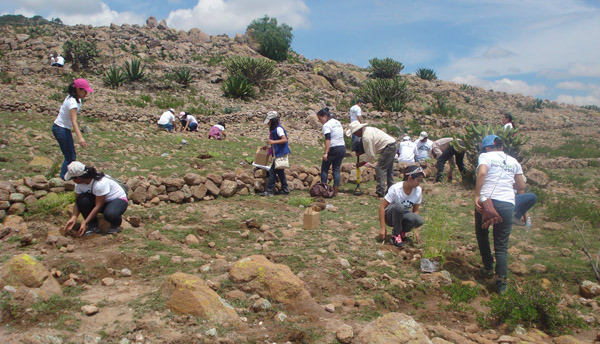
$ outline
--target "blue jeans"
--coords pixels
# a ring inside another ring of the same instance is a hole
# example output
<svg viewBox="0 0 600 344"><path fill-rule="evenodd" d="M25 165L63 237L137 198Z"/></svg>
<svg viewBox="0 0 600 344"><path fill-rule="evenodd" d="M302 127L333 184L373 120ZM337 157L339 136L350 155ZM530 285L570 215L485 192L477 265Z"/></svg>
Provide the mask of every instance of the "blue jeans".
<svg viewBox="0 0 600 344"><path fill-rule="evenodd" d="M166 131L170 132L170 131L174 129L174 124L170 122L166 124L158 124L159 127L166 129Z"/></svg>
<svg viewBox="0 0 600 344"><path fill-rule="evenodd" d="M512 225L514 210L514 205L508 202L492 200L495 209L502 218L503 222L493 225L494 250L496 259L496 269L495 267L496 276L500 279L506 279L508 271L508 253L509 237L512 229ZM489 237L489 229L485 229L481 228L482 222L482 215L477 211L475 211L475 228L480 254L482 258L482 262L486 270L492 270L494 266L494 259L491 252Z"/></svg>
<svg viewBox="0 0 600 344"><path fill-rule="evenodd" d="M60 173L60 178L63 179L67 171L67 168L70 163L76 160L76 153L73 139L71 129L64 128L57 125L53 124L52 128L52 132L54 136L58 143L64 158Z"/></svg>
<svg viewBox="0 0 600 344"><path fill-rule="evenodd" d="M271 192L273 192L275 187L276 180L278 177L281 184L281 191L286 193L289 192L287 181L285 173L285 169L275 169L275 162L273 161L269 171L269 178L266 191Z"/></svg>
<svg viewBox="0 0 600 344"><path fill-rule="evenodd" d="M515 209L514 218L521 219L524 214L537 202L537 196L532 193L525 193L523 194L517 194L515 198Z"/></svg>
<svg viewBox="0 0 600 344"><path fill-rule="evenodd" d="M328 157L327 161L322 160L321 171L321 182L327 183L328 179L328 173L330 166L333 166L333 172L334 186L340 186L340 168L342 161L345 156L345 146L337 146L335 147L331 147L328 153Z"/></svg>

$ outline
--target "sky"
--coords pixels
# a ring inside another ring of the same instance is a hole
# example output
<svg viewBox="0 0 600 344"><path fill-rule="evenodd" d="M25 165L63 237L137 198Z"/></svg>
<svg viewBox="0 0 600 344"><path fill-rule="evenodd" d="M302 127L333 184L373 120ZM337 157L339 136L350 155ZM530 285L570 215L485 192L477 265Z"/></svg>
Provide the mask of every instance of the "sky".
<svg viewBox="0 0 600 344"><path fill-rule="evenodd" d="M96 26L107 26L111 24L144 24L148 16L165 19L169 27L186 30L195 27L211 35L244 33L251 20L267 15L291 26L294 34L292 49L310 59L332 60L368 67L370 58L392 58L404 64L403 73L413 73L420 68L431 68L443 80L576 105L600 105L600 1L594 0L358 0L171 0L162 1L121 0L14 0L0 2L0 14L40 15L47 19L60 18L66 25L89 24Z"/></svg>

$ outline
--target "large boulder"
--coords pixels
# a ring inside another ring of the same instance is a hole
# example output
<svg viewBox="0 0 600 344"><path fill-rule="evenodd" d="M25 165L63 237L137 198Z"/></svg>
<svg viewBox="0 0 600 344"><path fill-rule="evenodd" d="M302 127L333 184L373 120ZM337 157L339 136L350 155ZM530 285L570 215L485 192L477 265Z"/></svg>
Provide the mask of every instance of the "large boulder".
<svg viewBox="0 0 600 344"><path fill-rule="evenodd" d="M221 185L220 190L220 194L224 197L229 197L233 196L236 192L238 186L237 182L230 180L224 180Z"/></svg>
<svg viewBox="0 0 600 344"><path fill-rule="evenodd" d="M40 156L34 156L30 162L29 161L29 165L36 166L40 166L49 168L52 167L53 163L54 162L50 159L46 157Z"/></svg>
<svg viewBox="0 0 600 344"><path fill-rule="evenodd" d="M149 16L146 21L146 25L150 28L156 28L158 25L157 19L153 16Z"/></svg>
<svg viewBox="0 0 600 344"><path fill-rule="evenodd" d="M272 263L264 255L253 255L241 259L234 263L229 272L232 280L237 283L244 284L241 288L244 291L257 293L262 296L293 307L300 307L314 303L302 280L291 272L289 267L285 265Z"/></svg>
<svg viewBox="0 0 600 344"><path fill-rule="evenodd" d="M361 344L382 344L393 343L400 344L404 343L417 344L433 344L428 337L421 326L411 317L402 313L389 313L366 325L360 333L354 343Z"/></svg>
<svg viewBox="0 0 600 344"><path fill-rule="evenodd" d="M597 283L588 280L584 280L580 286L580 293L583 297L588 298L594 298L600 295L600 285Z"/></svg>
<svg viewBox="0 0 600 344"><path fill-rule="evenodd" d="M61 295L62 291L59 284L50 274L43 265L43 264L28 254L22 254L11 258L5 265L0 280L0 289L8 285L31 292L45 300L49 299L52 295Z"/></svg>
<svg viewBox="0 0 600 344"><path fill-rule="evenodd" d="M166 305L172 311L179 314L184 314L195 315L212 323L222 325L229 324L235 327L242 327L242 323L236 311L224 300L217 294L199 277L181 272L178 272L168 277L161 287L161 291L167 302Z"/></svg>
<svg viewBox="0 0 600 344"><path fill-rule="evenodd" d="M526 176L529 182L534 185L542 187L546 187L550 180L547 174L541 171L534 168L532 168L527 172Z"/></svg>

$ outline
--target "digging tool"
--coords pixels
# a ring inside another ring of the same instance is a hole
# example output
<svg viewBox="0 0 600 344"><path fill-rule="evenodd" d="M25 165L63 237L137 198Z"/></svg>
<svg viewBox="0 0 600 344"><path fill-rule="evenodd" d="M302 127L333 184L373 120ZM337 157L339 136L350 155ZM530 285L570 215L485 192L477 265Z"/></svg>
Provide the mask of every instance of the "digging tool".
<svg viewBox="0 0 600 344"><path fill-rule="evenodd" d="M362 195L362 192L360 188L360 166L359 168L360 157L361 156L357 155L357 160L356 173L357 177L356 182L357 180L357 186L354 191L354 195L358 196Z"/></svg>

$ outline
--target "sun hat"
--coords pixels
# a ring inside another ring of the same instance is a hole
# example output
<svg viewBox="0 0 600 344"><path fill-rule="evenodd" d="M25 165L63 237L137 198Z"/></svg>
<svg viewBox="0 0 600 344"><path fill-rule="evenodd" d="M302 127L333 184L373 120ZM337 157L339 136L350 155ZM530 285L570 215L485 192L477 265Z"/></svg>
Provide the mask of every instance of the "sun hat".
<svg viewBox="0 0 600 344"><path fill-rule="evenodd" d="M88 81L86 79L80 78L74 80L73 85L75 87L83 89L87 92L89 93L93 93L94 91L90 86Z"/></svg>
<svg viewBox="0 0 600 344"><path fill-rule="evenodd" d="M493 135L487 135L487 136L483 138L481 146L482 150L483 149L486 147L491 147L495 145L495 143L494 143L496 139L501 140L497 135L495 135L491 134Z"/></svg>
<svg viewBox="0 0 600 344"><path fill-rule="evenodd" d="M266 119L265 117L264 124L270 123L268 122L271 121L269 120L278 118L278 113L275 111L269 111L267 114Z"/></svg>
<svg viewBox="0 0 600 344"><path fill-rule="evenodd" d="M77 161L73 161L68 165L67 170L68 170L64 177L66 181L70 180L75 177L79 177L83 175L87 172L87 167L82 163Z"/></svg>
<svg viewBox="0 0 600 344"><path fill-rule="evenodd" d="M361 123L357 121L353 121L352 123L351 121L349 128L346 132L346 136L350 137L353 134L359 130L367 126L367 123Z"/></svg>
<svg viewBox="0 0 600 344"><path fill-rule="evenodd" d="M428 137L428 136L427 132L423 131L422 131L419 136L420 141L421 140Z"/></svg>

